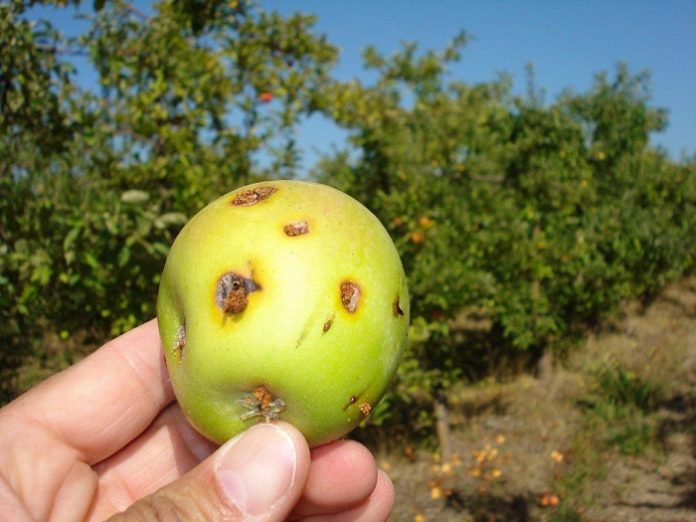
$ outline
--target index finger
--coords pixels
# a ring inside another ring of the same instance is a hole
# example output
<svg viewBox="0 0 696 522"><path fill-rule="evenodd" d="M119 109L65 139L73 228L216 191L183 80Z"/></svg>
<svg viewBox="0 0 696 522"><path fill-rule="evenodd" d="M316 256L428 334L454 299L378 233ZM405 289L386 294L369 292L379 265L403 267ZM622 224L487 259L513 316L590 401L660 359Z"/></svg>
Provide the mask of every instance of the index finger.
<svg viewBox="0 0 696 522"><path fill-rule="evenodd" d="M162 409L174 399L160 343L156 320L152 320L111 341L77 364L48 379L7 406L7 411L44 428L59 440L77 451L82 461L94 464L115 453L144 431Z"/></svg>

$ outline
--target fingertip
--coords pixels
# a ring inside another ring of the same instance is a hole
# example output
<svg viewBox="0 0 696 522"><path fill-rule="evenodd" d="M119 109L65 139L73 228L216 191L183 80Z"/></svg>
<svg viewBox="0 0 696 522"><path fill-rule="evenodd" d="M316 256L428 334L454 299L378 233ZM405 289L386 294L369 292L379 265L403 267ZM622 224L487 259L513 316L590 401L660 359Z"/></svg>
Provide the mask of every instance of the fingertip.
<svg viewBox="0 0 696 522"><path fill-rule="evenodd" d="M374 491L371 497L375 499L376 507L375 507L377 514L381 514L381 517L376 517L375 520L386 520L392 512L395 501L395 488L391 479L385 471L379 469L377 475L377 483Z"/></svg>
<svg viewBox="0 0 696 522"><path fill-rule="evenodd" d="M384 471L378 470L376 474L376 481L375 486L368 498L358 505L352 508L339 511L318 513L302 518L305 522L380 522L387 521L391 514L395 500L395 490L392 481Z"/></svg>
<svg viewBox="0 0 696 522"><path fill-rule="evenodd" d="M220 497L227 506L249 516L272 520L285 519L300 498L306 482L310 464L310 455L306 440L297 429L286 423L258 423L222 445L212 458L212 468Z"/></svg>
<svg viewBox="0 0 696 522"><path fill-rule="evenodd" d="M375 488L377 479L377 466L374 458L369 450L360 443L350 440L341 440L312 450L312 466L303 498L308 504L324 509L341 508L358 504L368 498Z"/></svg>
<svg viewBox="0 0 696 522"><path fill-rule="evenodd" d="M309 467L311 458L310 449L305 438L299 430L290 423L283 421L277 421L270 424L282 430L292 439L295 446L298 462L298 466L304 467L307 474L309 471Z"/></svg>

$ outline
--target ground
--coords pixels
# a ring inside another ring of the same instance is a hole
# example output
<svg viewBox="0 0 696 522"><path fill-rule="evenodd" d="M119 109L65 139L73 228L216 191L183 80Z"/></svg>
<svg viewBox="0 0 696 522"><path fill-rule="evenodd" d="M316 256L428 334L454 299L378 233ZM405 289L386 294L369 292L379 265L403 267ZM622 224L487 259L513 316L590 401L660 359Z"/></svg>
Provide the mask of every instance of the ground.
<svg viewBox="0 0 696 522"><path fill-rule="evenodd" d="M397 492L393 521L629 521L674 522L696 521L696 277L670 286L650 304L629 303L616 320L588 336L585 342L568 358L541 377L521 375L506 382L489 382L457 390L449 401L454 456L443 464L432 451L400 447L375 447L380 463L392 476Z"/></svg>

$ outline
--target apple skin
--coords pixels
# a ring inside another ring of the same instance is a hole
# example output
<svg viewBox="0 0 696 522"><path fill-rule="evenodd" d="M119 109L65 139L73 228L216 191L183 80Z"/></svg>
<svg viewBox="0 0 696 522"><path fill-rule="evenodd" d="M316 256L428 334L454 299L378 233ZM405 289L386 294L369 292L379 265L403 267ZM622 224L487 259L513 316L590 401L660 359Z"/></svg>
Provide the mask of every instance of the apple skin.
<svg viewBox="0 0 696 522"><path fill-rule="evenodd" d="M298 181L273 181L248 185L219 198L199 212L185 225L173 244L162 275L157 304L158 321L166 362L176 397L190 423L206 437L220 444L257 422L280 418L298 427L312 447L340 438L361 422L382 397L394 375L404 350L409 321L409 296L403 268L396 248L379 220L355 199L326 185Z"/></svg>

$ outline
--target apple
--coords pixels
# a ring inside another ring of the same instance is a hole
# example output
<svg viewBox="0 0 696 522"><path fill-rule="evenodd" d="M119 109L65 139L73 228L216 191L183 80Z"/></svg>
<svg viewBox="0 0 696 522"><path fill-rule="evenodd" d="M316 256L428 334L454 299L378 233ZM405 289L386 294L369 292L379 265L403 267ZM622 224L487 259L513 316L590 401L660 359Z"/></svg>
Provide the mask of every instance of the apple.
<svg viewBox="0 0 696 522"><path fill-rule="evenodd" d="M220 444L255 423L282 419L298 427L312 447L340 438L361 422L381 399L394 375L404 349L409 320L409 296L402 264L388 233L373 214L350 196L324 185L298 181L272 181L245 186L217 199L192 218L173 242L161 279L157 305L159 328L169 375L179 404L194 428L210 439Z"/></svg>

